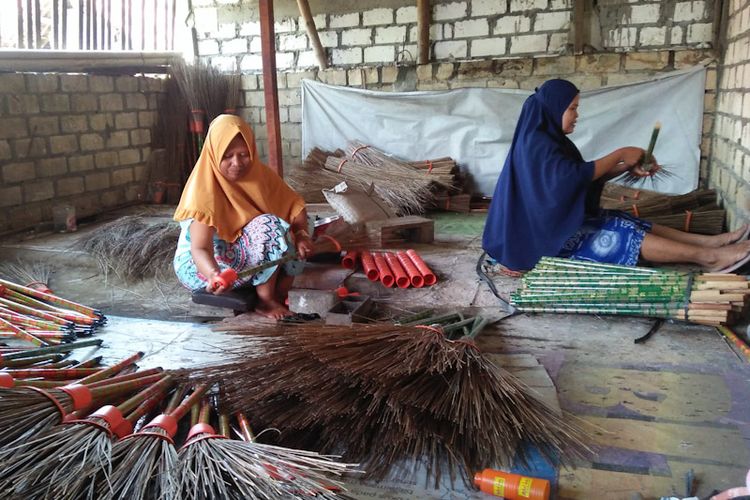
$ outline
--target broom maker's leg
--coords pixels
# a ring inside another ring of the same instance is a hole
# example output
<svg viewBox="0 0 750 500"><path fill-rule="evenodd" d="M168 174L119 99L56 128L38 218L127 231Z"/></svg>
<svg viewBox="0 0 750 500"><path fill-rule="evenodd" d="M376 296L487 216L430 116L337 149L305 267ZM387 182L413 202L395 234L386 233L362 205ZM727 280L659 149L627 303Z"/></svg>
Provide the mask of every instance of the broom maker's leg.
<svg viewBox="0 0 750 500"><path fill-rule="evenodd" d="M657 224L653 224L651 233L668 239L698 246L714 248L737 242L745 232L748 226L743 226L735 231L712 236L685 232Z"/></svg>
<svg viewBox="0 0 750 500"><path fill-rule="evenodd" d="M718 248L708 248L672 240L653 234L645 234L641 248L641 256L646 260L657 263L686 262L699 264L709 271L714 271L722 269L731 265L746 257L750 252L750 240Z"/></svg>
<svg viewBox="0 0 750 500"><path fill-rule="evenodd" d="M255 311L264 316L274 319L280 319L289 314L289 310L277 301L277 283L281 266L279 266L269 279L264 283L256 285L256 290L260 302Z"/></svg>

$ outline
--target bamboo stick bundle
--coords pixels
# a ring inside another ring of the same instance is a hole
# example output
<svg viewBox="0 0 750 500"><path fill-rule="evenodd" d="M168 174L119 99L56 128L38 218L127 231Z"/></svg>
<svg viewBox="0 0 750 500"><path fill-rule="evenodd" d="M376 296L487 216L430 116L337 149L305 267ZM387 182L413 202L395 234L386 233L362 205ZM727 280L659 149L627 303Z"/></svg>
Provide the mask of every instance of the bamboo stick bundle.
<svg viewBox="0 0 750 500"><path fill-rule="evenodd" d="M626 188L622 190L613 187L608 183L603 192L601 204L602 208L622 210L641 217L664 215L683 212L687 210L697 210L701 207L705 206L716 207L716 192L712 189L698 189L682 195L669 195L643 190L630 190Z"/></svg>
<svg viewBox="0 0 750 500"><path fill-rule="evenodd" d="M726 210L699 210L697 211L687 211L682 214L675 214L647 217L646 219L650 222L687 232L715 235L723 232L725 218L726 214Z"/></svg>
<svg viewBox="0 0 750 500"><path fill-rule="evenodd" d="M252 407L257 419L285 431L290 446L311 447L324 453L343 448L345 460L361 462L369 477L384 477L397 461L406 458L430 460L429 474L440 480L439 460L447 459L452 479L459 470L467 480L475 469L491 463L511 463L521 441L531 442L549 457L570 453L564 459L585 453L580 429L566 422L533 397L521 383L483 357L469 337L454 341L446 339L445 333L452 326L434 327L375 325L358 325L357 329L315 325L298 325L259 329L244 328L240 333L253 336L253 348L238 348L230 354L228 363L200 370L193 375L199 379L226 384L227 402L232 408ZM485 324L472 318L454 323L456 330L472 325L475 335ZM238 383L249 373L253 373L254 385ZM259 353L257 345L265 346Z"/></svg>
<svg viewBox="0 0 750 500"><path fill-rule="evenodd" d="M745 276L706 273L695 275L683 272L611 265L544 257L534 269L522 278L522 288L511 295L511 304L524 312L629 315L679 319L702 324L729 324L737 319L737 314L745 310L750 289Z"/></svg>
<svg viewBox="0 0 750 500"><path fill-rule="evenodd" d="M86 418L67 420L18 446L3 450L7 457L0 471L0 491L12 491L14 495L21 495L27 498L40 498L73 499L78 498L93 485L87 475L80 472L91 469L101 471L107 482L111 469L111 453L113 438L121 438L132 433L133 425L142 415L153 409L174 382L170 375L158 374L142 381L148 380L150 385L117 406L103 406Z"/></svg>
<svg viewBox="0 0 750 500"><path fill-rule="evenodd" d="M408 165L415 169L420 170L425 173L428 177L444 187L452 189L455 185L455 174L457 170L455 161L449 157L436 158L437 159L408 162Z"/></svg>

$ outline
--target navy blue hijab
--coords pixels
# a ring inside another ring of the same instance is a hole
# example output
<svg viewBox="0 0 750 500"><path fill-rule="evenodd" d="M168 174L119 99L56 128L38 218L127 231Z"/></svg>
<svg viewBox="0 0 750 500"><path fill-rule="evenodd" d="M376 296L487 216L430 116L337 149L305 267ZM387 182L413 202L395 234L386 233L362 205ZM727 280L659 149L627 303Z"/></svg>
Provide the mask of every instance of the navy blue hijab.
<svg viewBox="0 0 750 500"><path fill-rule="evenodd" d="M594 174L594 162L585 162L578 149L562 130L562 116L579 91L573 84L565 80L555 79L544 83L524 103L515 131L510 150L498 180L487 218L483 236L483 247L490 256L509 269L519 271L532 269L542 256L556 256L565 243L582 225L587 203L587 196Z"/></svg>

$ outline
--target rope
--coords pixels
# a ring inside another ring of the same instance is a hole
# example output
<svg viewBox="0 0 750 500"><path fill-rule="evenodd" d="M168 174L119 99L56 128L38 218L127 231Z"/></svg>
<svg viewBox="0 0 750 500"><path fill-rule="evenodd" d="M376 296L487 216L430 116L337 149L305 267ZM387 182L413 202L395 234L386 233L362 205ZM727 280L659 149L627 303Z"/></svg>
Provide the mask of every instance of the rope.
<svg viewBox="0 0 750 500"><path fill-rule="evenodd" d="M692 218L693 212L689 210L685 210L686 215L684 227L684 232L690 232L690 225Z"/></svg>
<svg viewBox="0 0 750 500"><path fill-rule="evenodd" d="M343 165L345 163L349 160L345 158L339 163L339 164L337 168L337 172L340 173Z"/></svg>
<svg viewBox="0 0 750 500"><path fill-rule="evenodd" d="M371 147L368 145L364 145L357 147L352 153L352 159L356 155L359 150Z"/></svg>
<svg viewBox="0 0 750 500"><path fill-rule="evenodd" d="M322 238L327 239L333 243L335 247L337 252L341 252L342 248L339 242L331 236L329 235L324 234L319 236L319 238Z"/></svg>

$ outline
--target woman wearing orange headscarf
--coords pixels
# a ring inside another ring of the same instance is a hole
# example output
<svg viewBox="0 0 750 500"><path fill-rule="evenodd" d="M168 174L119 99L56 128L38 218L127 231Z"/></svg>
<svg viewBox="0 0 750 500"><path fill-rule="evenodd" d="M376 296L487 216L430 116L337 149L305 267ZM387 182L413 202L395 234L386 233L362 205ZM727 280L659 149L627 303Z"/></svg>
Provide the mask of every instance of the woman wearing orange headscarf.
<svg viewBox="0 0 750 500"><path fill-rule="evenodd" d="M300 259L305 259L312 251L304 200L258 158L253 132L245 121L235 115L221 115L211 123L202 152L187 182L174 216L181 224L181 232L174 261L174 268L179 280L188 288L194 290L203 288L214 294L224 293L225 289L216 278L224 270L230 267L239 273L247 269L282 257L292 244ZM234 288L249 283L255 285L259 300L256 312L278 320L290 312L283 304L295 275L302 271L302 262L292 261L282 267L276 266L238 280L233 284Z"/></svg>

